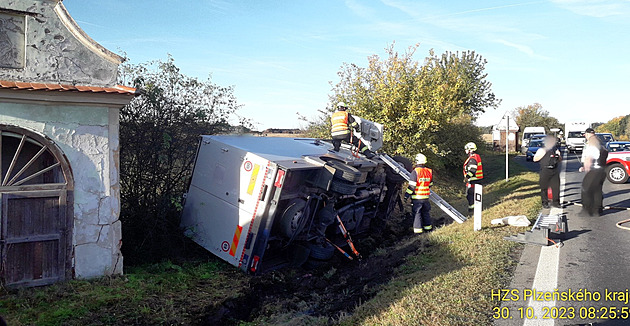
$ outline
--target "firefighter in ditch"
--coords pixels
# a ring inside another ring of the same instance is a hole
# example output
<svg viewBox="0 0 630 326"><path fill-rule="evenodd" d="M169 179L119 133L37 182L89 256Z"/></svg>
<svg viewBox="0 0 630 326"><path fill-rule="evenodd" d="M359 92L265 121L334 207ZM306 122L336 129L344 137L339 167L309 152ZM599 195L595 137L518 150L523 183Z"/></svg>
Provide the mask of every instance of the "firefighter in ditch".
<svg viewBox="0 0 630 326"><path fill-rule="evenodd" d="M480 155L476 153L477 147L475 143L469 142L464 146L465 151L468 156L463 166L463 172L466 184L467 190L468 210L470 214L474 209L474 186L481 183L481 181L484 177L482 163Z"/></svg>
<svg viewBox="0 0 630 326"><path fill-rule="evenodd" d="M433 184L433 174L432 169L425 167L427 160L426 156L422 154L417 154L416 159L416 165L412 173L410 182L405 194L405 199L412 198L412 211L414 218L413 227L414 233L418 234L426 231L428 232L433 229L430 213L431 207L429 199L430 195L430 188Z"/></svg>
<svg viewBox="0 0 630 326"><path fill-rule="evenodd" d="M542 204L543 208L550 208L548 194L548 190L551 189L552 195L552 206L559 208L560 204L559 194L560 190L560 170L559 168L562 157L557 145L557 138L553 136L549 135L544 138L544 147L537 150L533 158L533 162L540 162L539 184L541 189Z"/></svg>
<svg viewBox="0 0 630 326"><path fill-rule="evenodd" d="M368 159L374 157L374 153L354 135L352 131L359 129L359 125L352 116L347 111L347 105L343 102L339 102L337 105L337 110L332 114L331 121L332 126L331 128L332 142L334 147L334 151L338 152L340 149L342 141L349 143L357 147L361 153L365 155Z"/></svg>

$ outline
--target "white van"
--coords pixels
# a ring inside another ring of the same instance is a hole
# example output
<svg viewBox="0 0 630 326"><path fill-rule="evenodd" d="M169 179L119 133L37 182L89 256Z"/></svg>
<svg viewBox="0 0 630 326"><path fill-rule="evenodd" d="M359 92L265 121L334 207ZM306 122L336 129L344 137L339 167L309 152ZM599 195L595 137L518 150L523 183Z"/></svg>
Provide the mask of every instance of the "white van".
<svg viewBox="0 0 630 326"><path fill-rule="evenodd" d="M573 123L567 123L565 126L565 134L567 150L570 152L582 151L585 145L585 138L584 134L586 130L590 125L584 122L575 122Z"/></svg>
<svg viewBox="0 0 630 326"><path fill-rule="evenodd" d="M535 135L544 135L546 134L545 129L544 127L528 127L524 128L522 135L523 134L521 151L524 153L527 151L531 137Z"/></svg>

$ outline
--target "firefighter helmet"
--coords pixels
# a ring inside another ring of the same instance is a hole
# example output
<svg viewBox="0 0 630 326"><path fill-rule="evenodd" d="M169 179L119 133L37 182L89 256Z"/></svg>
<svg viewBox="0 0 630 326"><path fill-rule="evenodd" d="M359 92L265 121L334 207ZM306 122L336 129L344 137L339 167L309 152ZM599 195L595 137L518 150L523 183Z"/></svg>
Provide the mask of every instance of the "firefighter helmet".
<svg viewBox="0 0 630 326"><path fill-rule="evenodd" d="M466 144L464 148L467 152L470 151L476 151L477 149L477 147L475 143L471 142L470 142Z"/></svg>
<svg viewBox="0 0 630 326"><path fill-rule="evenodd" d="M427 163L427 159L425 155L420 153L416 155L415 159L417 164L425 164Z"/></svg>

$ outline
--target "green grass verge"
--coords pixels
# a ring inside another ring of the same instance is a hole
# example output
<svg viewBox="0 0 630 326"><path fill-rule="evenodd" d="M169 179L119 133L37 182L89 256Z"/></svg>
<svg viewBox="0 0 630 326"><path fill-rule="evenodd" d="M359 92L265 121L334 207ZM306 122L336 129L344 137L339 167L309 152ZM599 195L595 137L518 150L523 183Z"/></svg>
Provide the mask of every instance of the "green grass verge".
<svg viewBox="0 0 630 326"><path fill-rule="evenodd" d="M86 325L135 324L156 325L189 324L195 320L214 304L238 295L247 284L246 277L218 260L207 262L190 262L179 265L167 262L130 268L123 277L103 278L88 281L76 280L40 288L23 289L12 293L4 293L0 298L0 315L5 316L9 325Z"/></svg>
<svg viewBox="0 0 630 326"><path fill-rule="evenodd" d="M341 325L486 325L491 323L492 308L497 304L490 299L490 290L508 287L512 275L512 271L516 263L514 253L522 245L504 240L504 236L524 231L526 229L506 226L491 226L490 220L511 215L527 215L530 219L534 219L540 209L539 191L537 186L538 174L523 171L521 167L515 166L509 181L498 180L497 172L505 171L499 155L488 155L483 167L494 181L484 188L484 202L487 208L483 213L482 231L474 232L472 219L462 224L455 223L441 228L428 235L430 245L419 254L408 257L406 263L401 266L393 279L372 299L358 308L352 316L341 321ZM458 200L454 206L461 208L466 204L464 200Z"/></svg>

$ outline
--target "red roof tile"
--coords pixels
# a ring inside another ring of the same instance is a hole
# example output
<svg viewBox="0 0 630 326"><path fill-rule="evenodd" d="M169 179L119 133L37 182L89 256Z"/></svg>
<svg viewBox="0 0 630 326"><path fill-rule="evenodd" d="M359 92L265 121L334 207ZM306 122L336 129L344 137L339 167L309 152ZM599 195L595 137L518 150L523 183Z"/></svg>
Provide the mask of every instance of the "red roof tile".
<svg viewBox="0 0 630 326"><path fill-rule="evenodd" d="M72 91L81 92L104 93L124 94L131 95L136 95L136 89L134 88L118 85L110 87L100 87L75 85L59 84L29 83L6 81L0 80L0 89L11 89L35 91Z"/></svg>

